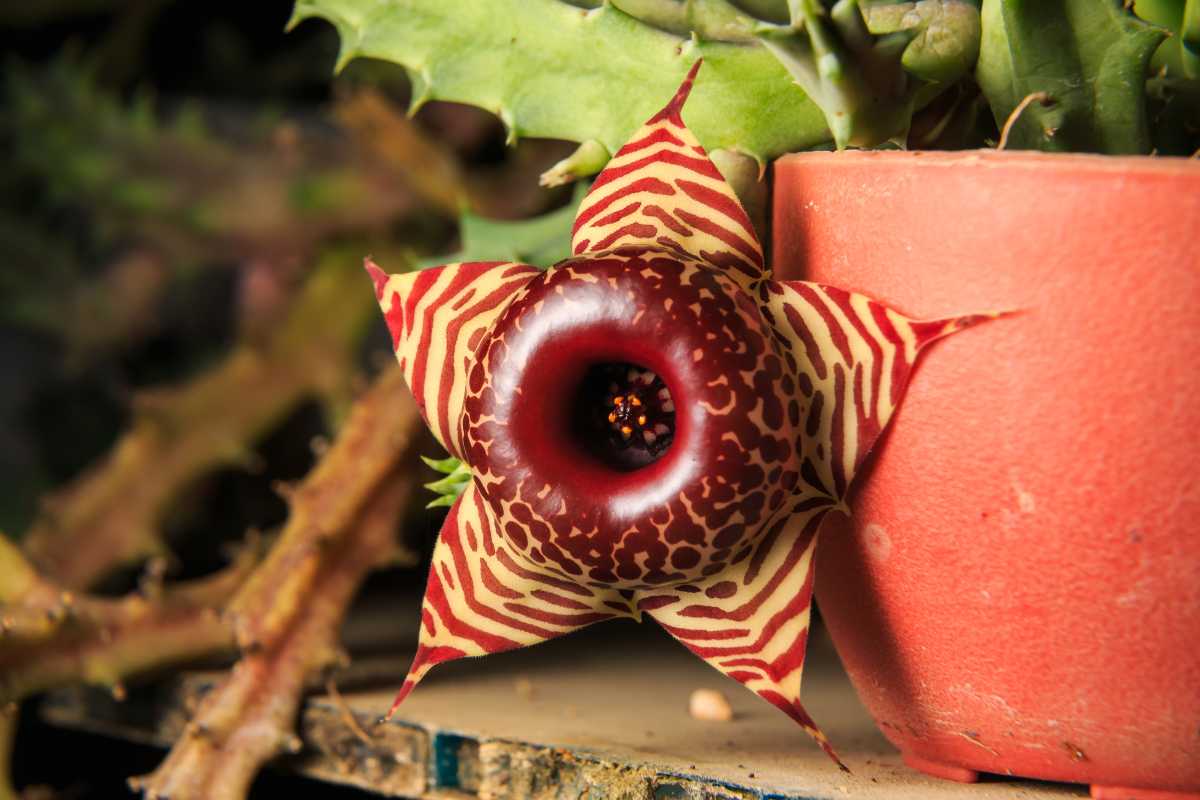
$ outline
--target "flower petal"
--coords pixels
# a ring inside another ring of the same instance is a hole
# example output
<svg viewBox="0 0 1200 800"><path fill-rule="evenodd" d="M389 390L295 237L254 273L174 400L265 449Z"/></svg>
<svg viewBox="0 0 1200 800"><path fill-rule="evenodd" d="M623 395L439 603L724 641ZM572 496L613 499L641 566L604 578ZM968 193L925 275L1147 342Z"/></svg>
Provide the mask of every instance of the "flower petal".
<svg viewBox="0 0 1200 800"><path fill-rule="evenodd" d="M418 651L393 706L393 711L433 666L449 660L495 653L543 642L602 620L635 616L631 603L615 591L589 587L534 566L513 553L495 523L475 484L471 484L451 509L438 536L423 604Z"/></svg>
<svg viewBox="0 0 1200 800"><path fill-rule="evenodd" d="M466 394L468 370L483 335L516 293L541 271L529 265L506 262L465 262L389 276L368 259L364 265L374 281L377 298L392 336L394 351L417 403L436 438L454 457L462 458L458 424Z"/></svg>
<svg viewBox="0 0 1200 800"><path fill-rule="evenodd" d="M886 426L901 399L920 350L932 341L995 315L971 315L935 321L914 321L867 297L836 288L802 281L774 282L767 283L766 315L780 335L799 380L800 448L804 481L836 502L843 500L856 472Z"/></svg>
<svg viewBox="0 0 1200 800"><path fill-rule="evenodd" d="M701 260L726 271L746 286L766 277L762 249L750 221L734 193L680 117L701 61L697 61L671 102L643 126L600 173L578 211L572 238L572 251L575 256L599 253L625 246L650 247Z"/></svg>
<svg viewBox="0 0 1200 800"><path fill-rule="evenodd" d="M790 509L739 562L700 583L659 591L638 593L637 601L661 626L703 660L776 706L802 726L840 766L841 762L829 743L800 703L800 686L811 612L814 557L819 525L832 506L828 500L814 507Z"/></svg>

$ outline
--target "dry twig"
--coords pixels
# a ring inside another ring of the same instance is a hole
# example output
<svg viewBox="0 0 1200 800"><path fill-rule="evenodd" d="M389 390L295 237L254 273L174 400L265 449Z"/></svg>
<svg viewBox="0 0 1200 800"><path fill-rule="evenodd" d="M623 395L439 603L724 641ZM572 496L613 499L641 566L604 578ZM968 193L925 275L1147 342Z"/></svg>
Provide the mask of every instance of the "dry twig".
<svg viewBox="0 0 1200 800"><path fill-rule="evenodd" d="M355 369L354 354L364 330L375 314L373 299L354 259L341 252L327 255L300 291L288 316L265 342L239 345L220 363L181 386L140 396L133 424L104 459L68 485L50 494L24 541L28 556L44 573L70 589L87 588L115 568L166 552L159 532L159 521L194 479L222 465L251 464L255 442L308 397L322 396L340 405L349 393Z"/></svg>
<svg viewBox="0 0 1200 800"><path fill-rule="evenodd" d="M165 589L152 598L136 593L117 599L77 596L37 574L13 544L0 535L0 574L4 579L0 591L4 628L0 659L0 705L13 703L39 691L80 682L104 686L120 696L124 679L161 667L234 650L234 636L219 612L251 572L260 555L257 547L245 547L228 567L214 575Z"/></svg>
<svg viewBox="0 0 1200 800"><path fill-rule="evenodd" d="M290 496L291 514L277 545L229 607L243 656L224 682L206 696L195 717L163 763L154 773L130 781L149 798L236 800L244 797L260 766L278 754L298 751L302 744L294 732L295 719L306 684L314 676L345 660L338 643L339 624L366 574L396 557L395 523L411 491L419 418L414 404L407 397L399 370L392 367L356 406L320 464Z"/></svg>

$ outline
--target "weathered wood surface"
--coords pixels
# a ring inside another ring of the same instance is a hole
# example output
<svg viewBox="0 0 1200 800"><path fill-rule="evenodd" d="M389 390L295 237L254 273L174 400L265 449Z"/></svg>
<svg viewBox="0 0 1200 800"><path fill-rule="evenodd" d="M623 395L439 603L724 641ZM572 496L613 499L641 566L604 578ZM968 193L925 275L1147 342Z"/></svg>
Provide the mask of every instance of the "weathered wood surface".
<svg viewBox="0 0 1200 800"><path fill-rule="evenodd" d="M384 796L418 798L477 797L492 800L563 800L582 797L639 800L804 799L958 800L1055 800L1085 796L1084 788L1022 781L999 781L968 786L933 780L903 767L898 754L875 729L825 642L817 639L805 683L805 701L853 771L843 774L783 715L686 652L653 626L615 623L526 650L440 667L405 703L393 723L379 724L408 665L402 656L362 657L338 678L341 700L318 690L305 705L300 725L305 751L278 764L325 781L358 786ZM136 690L121 704L100 691L74 690L51 695L42 713L54 723L166 746L178 734L199 697L214 684L219 672L195 672ZM728 695L736 715L731 722L701 722L687 715L688 696L696 688L716 688Z"/></svg>

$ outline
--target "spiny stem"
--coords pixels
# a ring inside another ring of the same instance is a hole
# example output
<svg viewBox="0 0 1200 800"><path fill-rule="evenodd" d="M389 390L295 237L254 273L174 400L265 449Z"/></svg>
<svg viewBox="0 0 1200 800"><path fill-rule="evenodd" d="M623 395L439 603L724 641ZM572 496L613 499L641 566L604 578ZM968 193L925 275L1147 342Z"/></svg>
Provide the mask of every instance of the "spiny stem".
<svg viewBox="0 0 1200 800"><path fill-rule="evenodd" d="M141 396L133 424L102 461L44 500L43 509L24 539L26 552L36 565L69 589L87 588L117 567L165 552L158 529L161 517L196 477L222 465L247 463L256 441L308 397L333 397L348 387L354 368L354 349L374 313L369 292L362 292L354 259L335 251L324 258L297 297L290 313L265 343L247 343L235 348L221 363L180 386Z"/></svg>
<svg viewBox="0 0 1200 800"><path fill-rule="evenodd" d="M130 781L149 798L241 800L261 765L281 752L296 752L302 745L292 729L303 691L313 678L344 659L337 642L340 623L361 582L370 571L394 558L396 520L411 495L420 421L415 405L405 398L401 371L393 366L358 403L322 461L296 490L288 522L270 555L229 608L244 655L229 676L207 696L187 730L155 773Z"/></svg>
<svg viewBox="0 0 1200 800"><path fill-rule="evenodd" d="M49 579L34 573L29 563L20 563L20 550L3 541L4 575L34 575L22 588L9 583L1 610L7 620L24 615L44 617L46 625L11 625L6 632L4 646L0 650L0 704L16 702L36 692L80 682L105 686L118 692L124 680L150 670L207 655L231 651L234 644L233 630L221 619L219 610L246 579L260 556L256 548L245 548L228 567L214 575L166 589L152 600L137 593L116 599L71 594ZM47 602L47 598L56 598L57 606Z"/></svg>

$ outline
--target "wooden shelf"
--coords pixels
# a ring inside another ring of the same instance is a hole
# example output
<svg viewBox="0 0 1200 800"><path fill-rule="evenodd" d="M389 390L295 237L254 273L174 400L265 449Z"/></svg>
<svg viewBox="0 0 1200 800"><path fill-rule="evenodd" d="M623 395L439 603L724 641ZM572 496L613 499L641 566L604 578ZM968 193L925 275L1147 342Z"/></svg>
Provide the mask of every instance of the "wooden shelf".
<svg viewBox="0 0 1200 800"><path fill-rule="evenodd" d="M905 767L859 704L827 641L815 639L805 682L805 702L853 771L843 774L782 714L690 655L653 624L610 623L535 648L440 666L418 687L391 724L374 724L387 709L407 664L406 656L358 657L355 667L339 678L344 705L319 692L307 701L300 720L305 753L281 762L280 768L394 797L574 798L586 795L654 800L707 800L711 798L880 798L892 800L1000 799L1046 800L1085 796L1083 787L1020 781L961 785L928 778ZM220 676L220 672L194 672L136 690L121 704L99 691L82 689L53 693L42 709L51 723L167 746L180 731L196 701ZM729 696L736 717L730 722L701 722L687 715L687 701L692 689L715 688ZM368 743L355 734L345 718L348 712L371 737Z"/></svg>

